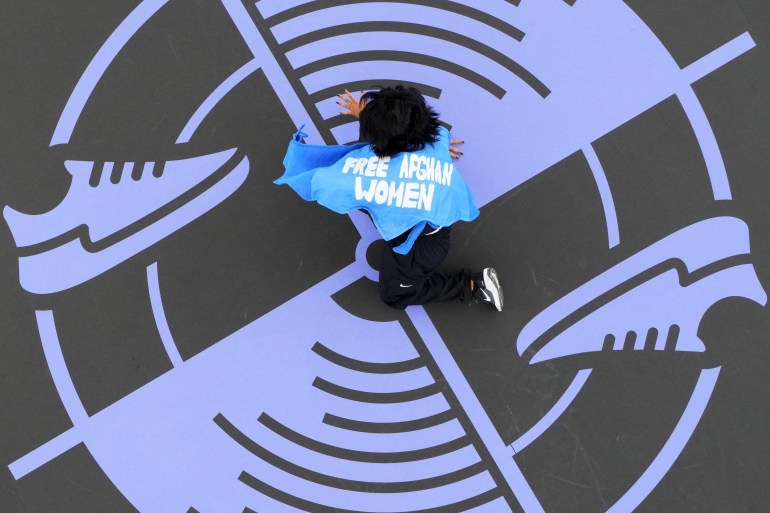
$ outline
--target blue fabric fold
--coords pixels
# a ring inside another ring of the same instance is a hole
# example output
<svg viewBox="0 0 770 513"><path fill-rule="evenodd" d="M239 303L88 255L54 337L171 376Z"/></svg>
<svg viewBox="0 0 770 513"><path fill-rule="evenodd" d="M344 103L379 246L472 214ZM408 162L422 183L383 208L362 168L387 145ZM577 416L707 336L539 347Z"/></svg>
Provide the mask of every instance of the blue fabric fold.
<svg viewBox="0 0 770 513"><path fill-rule="evenodd" d="M405 242L393 248L394 252L404 255L410 251L414 244L416 240L425 228L427 221L422 221L411 229L408 237Z"/></svg>
<svg viewBox="0 0 770 513"><path fill-rule="evenodd" d="M283 161L285 171L283 175L273 182L278 185L287 184L303 199L308 201L314 200L311 188L312 178L318 168L332 165L348 153L368 144L360 143L351 146L337 145L316 145L304 144L300 142L308 136L301 130L305 127L304 123L293 136Z"/></svg>

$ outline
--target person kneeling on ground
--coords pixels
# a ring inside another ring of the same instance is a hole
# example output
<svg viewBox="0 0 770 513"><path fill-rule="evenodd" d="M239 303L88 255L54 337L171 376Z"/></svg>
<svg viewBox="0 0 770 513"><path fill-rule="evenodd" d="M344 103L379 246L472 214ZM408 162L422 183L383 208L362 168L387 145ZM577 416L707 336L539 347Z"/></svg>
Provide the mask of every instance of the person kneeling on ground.
<svg viewBox="0 0 770 513"><path fill-rule="evenodd" d="M274 183L290 185L304 200L313 200L341 214L360 209L367 213L385 240L380 262L379 287L381 300L393 308L404 310L407 306L454 300L484 302L502 311L503 293L495 268L489 267L473 274L468 268L447 275L436 270L449 252L451 226L456 220L472 221L479 213L467 185L452 164L463 154L455 145L464 141L450 139L449 132L439 124L438 114L430 107L417 89L399 85L365 93L359 98L346 90L337 103L346 109L341 113L359 118L360 143L349 146L325 146L301 144L305 135L300 129L292 139L284 161L286 172Z"/></svg>

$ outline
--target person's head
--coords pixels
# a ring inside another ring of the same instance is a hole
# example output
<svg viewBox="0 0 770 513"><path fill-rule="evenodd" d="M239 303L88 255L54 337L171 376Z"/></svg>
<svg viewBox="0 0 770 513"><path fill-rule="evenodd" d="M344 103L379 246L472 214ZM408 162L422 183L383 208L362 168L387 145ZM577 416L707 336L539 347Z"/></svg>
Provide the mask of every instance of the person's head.
<svg viewBox="0 0 770 513"><path fill-rule="evenodd" d="M436 142L439 137L439 125L438 114L428 105L420 92L414 88L399 85L365 93L361 98L365 105L360 114L360 139L370 143L377 157L392 156L400 152L421 150L428 144Z"/></svg>

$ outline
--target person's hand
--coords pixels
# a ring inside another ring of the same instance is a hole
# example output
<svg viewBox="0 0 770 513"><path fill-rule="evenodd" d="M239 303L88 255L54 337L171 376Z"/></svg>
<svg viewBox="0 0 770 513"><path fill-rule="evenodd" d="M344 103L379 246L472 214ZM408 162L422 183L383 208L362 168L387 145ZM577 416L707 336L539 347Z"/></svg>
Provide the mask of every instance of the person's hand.
<svg viewBox="0 0 770 513"><path fill-rule="evenodd" d="M355 116L357 119L366 104L360 101L360 97L364 92L359 92L359 97L357 98L347 90L345 90L344 94L338 94L338 97L343 101L336 101L337 104L346 109L340 113L342 114Z"/></svg>
<svg viewBox="0 0 770 513"><path fill-rule="evenodd" d="M458 144L463 144L465 140L455 139L450 139L450 146L449 151L451 158L457 160L464 153L456 147L451 145Z"/></svg>

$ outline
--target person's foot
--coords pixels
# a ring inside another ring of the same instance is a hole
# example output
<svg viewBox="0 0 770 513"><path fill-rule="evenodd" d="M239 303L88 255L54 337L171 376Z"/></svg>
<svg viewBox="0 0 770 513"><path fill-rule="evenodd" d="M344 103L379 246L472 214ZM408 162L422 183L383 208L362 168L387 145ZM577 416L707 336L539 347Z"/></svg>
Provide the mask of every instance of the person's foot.
<svg viewBox="0 0 770 513"><path fill-rule="evenodd" d="M486 268L480 273L474 275L473 280L474 285L473 292L474 299L485 302L495 307L498 311L502 311L503 303L503 291L500 285L497 274L494 268Z"/></svg>

